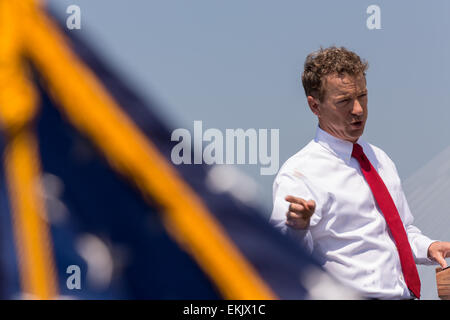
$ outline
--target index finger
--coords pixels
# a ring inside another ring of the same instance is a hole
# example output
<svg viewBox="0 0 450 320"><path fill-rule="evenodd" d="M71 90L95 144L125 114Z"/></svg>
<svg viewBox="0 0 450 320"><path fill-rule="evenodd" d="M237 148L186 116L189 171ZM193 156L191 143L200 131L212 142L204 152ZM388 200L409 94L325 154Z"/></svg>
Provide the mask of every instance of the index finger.
<svg viewBox="0 0 450 320"><path fill-rule="evenodd" d="M308 205L307 201L301 198L292 196L293 195L289 195L285 197L285 200L291 203L299 204L304 206L307 210L310 210L310 206Z"/></svg>

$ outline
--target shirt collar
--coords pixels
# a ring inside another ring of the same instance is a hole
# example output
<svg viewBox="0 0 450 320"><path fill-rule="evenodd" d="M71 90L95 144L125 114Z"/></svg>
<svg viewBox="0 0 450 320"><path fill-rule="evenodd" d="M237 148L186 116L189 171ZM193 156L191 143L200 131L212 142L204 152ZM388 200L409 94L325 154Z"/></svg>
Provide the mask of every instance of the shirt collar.
<svg viewBox="0 0 450 320"><path fill-rule="evenodd" d="M353 143L348 141L337 138L331 135L317 126L316 135L314 140L326 149L328 150L338 157L342 159L347 163L350 161L353 148ZM360 138L357 143L361 144Z"/></svg>

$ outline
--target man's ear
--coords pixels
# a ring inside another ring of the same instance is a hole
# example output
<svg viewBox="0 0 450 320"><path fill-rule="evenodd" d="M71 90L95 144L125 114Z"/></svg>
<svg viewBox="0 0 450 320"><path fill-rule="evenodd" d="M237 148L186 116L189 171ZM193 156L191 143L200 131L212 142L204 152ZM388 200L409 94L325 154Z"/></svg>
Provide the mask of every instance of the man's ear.
<svg viewBox="0 0 450 320"><path fill-rule="evenodd" d="M319 116L319 107L320 101L314 97L310 95L308 96L307 97L307 101L310 108L313 113L317 116Z"/></svg>

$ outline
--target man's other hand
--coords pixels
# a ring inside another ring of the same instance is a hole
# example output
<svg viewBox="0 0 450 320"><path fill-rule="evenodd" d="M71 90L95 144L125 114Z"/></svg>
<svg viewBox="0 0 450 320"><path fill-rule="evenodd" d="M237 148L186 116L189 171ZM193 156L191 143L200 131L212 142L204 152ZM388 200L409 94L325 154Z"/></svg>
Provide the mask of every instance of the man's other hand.
<svg viewBox="0 0 450 320"><path fill-rule="evenodd" d="M286 214L287 219L286 220L286 225L295 229L306 229L309 227L310 219L313 214L315 210L316 205L314 200L309 200L307 201L301 198L289 195L284 199L290 203L288 211Z"/></svg>
<svg viewBox="0 0 450 320"><path fill-rule="evenodd" d="M437 261L441 266L442 268L446 268L447 267L447 263L444 258L450 257L450 242L448 242L436 241L431 244L428 249L428 257L433 260Z"/></svg>

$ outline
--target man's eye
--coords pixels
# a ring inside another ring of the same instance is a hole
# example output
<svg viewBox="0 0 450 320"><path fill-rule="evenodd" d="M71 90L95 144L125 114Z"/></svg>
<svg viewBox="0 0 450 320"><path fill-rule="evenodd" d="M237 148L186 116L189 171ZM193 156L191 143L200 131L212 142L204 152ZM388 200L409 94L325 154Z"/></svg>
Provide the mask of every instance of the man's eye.
<svg viewBox="0 0 450 320"><path fill-rule="evenodd" d="M346 98L348 99L344 99L337 102L340 104L346 103L350 101L350 99Z"/></svg>
<svg viewBox="0 0 450 320"><path fill-rule="evenodd" d="M359 98L366 97L367 95L367 93L366 93L359 95Z"/></svg>

